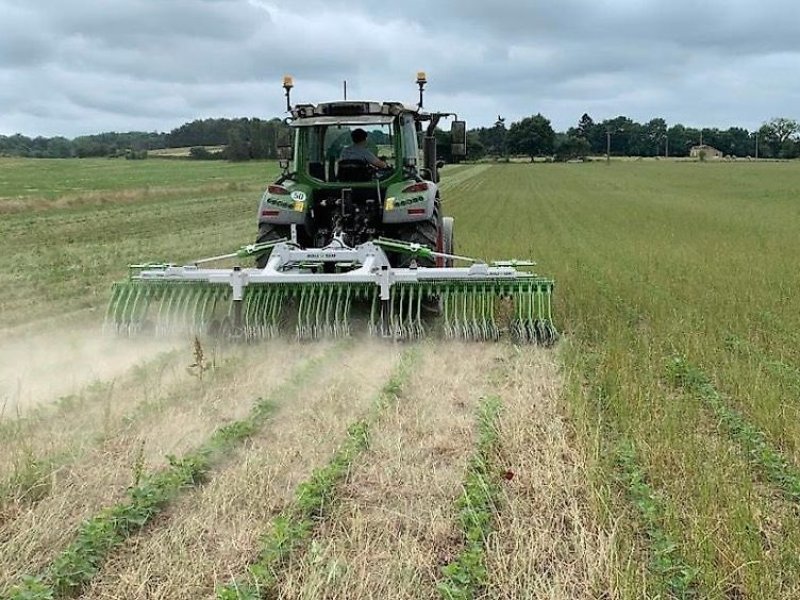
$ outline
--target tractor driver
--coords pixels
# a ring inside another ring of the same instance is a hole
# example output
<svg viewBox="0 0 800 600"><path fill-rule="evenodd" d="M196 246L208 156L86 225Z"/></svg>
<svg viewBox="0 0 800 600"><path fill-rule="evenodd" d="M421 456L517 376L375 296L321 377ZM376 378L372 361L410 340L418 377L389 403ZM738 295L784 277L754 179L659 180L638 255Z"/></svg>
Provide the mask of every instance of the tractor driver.
<svg viewBox="0 0 800 600"><path fill-rule="evenodd" d="M384 169L388 167L387 163L374 155L367 147L367 142L368 134L364 129L358 128L351 131L351 137L353 144L344 148L341 153L340 160L360 160L378 169Z"/></svg>

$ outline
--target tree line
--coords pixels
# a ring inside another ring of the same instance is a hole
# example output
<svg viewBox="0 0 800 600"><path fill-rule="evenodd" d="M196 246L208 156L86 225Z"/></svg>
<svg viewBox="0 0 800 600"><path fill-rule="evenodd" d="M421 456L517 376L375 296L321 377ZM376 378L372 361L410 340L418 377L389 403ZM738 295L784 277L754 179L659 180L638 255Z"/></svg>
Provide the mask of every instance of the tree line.
<svg viewBox="0 0 800 600"><path fill-rule="evenodd" d="M500 115L493 126L474 128L468 132L468 158L523 156L545 156L566 160L608 153L613 156L688 156L692 147L704 143L729 156L790 159L800 157L800 124L794 119L776 118L764 123L756 132L735 126L727 129L686 127L680 124L669 126L663 118L655 118L643 124L623 116L596 122L586 113L566 132L556 132L545 115L537 114L507 125ZM254 118L210 118L186 123L168 132L110 132L67 139L61 136L30 138L22 135L0 136L0 155L41 158L98 157L144 158L151 149L191 147L191 158L241 160L277 158L277 141L286 135L288 127L280 118L265 120ZM439 131L437 135L440 156L449 161L449 132ZM225 147L221 152L208 152L207 146Z"/></svg>
<svg viewBox="0 0 800 600"><path fill-rule="evenodd" d="M281 119L264 120L256 118L210 118L186 123L166 133L156 132L109 132L68 139L64 137L29 137L19 134L8 136L0 136L0 155L37 158L108 157L142 158L151 150L189 147L193 149L192 155L197 158L214 158L234 160L267 159L277 159L277 141L288 127ZM225 146L224 150L214 153L204 150L205 146Z"/></svg>
<svg viewBox="0 0 800 600"><path fill-rule="evenodd" d="M504 120L500 115L492 127L479 128L469 132L468 145L472 156L485 155L500 157L512 155L533 157L550 156L565 160L595 155L656 157L661 156L685 157L689 155L692 147L703 144L713 147L727 156L792 159L800 157L800 122L786 118L775 118L765 123L757 130L752 132L740 127L732 127L727 129L687 127L681 124L669 126L663 118L655 118L645 123L639 123L625 116L595 122L590 115L584 114L575 125L564 132L555 132L547 118L539 113L513 123L507 128Z"/></svg>

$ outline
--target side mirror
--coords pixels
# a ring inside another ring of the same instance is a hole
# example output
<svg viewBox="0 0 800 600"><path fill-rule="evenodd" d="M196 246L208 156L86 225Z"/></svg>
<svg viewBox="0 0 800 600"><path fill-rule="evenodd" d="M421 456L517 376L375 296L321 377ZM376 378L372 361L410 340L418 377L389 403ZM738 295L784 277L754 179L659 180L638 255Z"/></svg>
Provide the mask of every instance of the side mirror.
<svg viewBox="0 0 800 600"><path fill-rule="evenodd" d="M290 164L289 160L285 159L279 159L279 166L281 170L285 172L289 169L289 164Z"/></svg>
<svg viewBox="0 0 800 600"><path fill-rule="evenodd" d="M277 148L277 156L279 160L284 161L288 161L292 159L293 155L293 149L291 145L279 145Z"/></svg>
<svg viewBox="0 0 800 600"><path fill-rule="evenodd" d="M293 152L292 137L290 131L282 131L278 133L277 146L277 159L289 161L293 159Z"/></svg>
<svg viewBox="0 0 800 600"><path fill-rule="evenodd" d="M463 121L456 120L452 122L451 129L451 154L455 157L465 157L467 153L466 121Z"/></svg>
<svg viewBox="0 0 800 600"><path fill-rule="evenodd" d="M436 164L437 168L438 169L442 169L445 165L446 164L444 160L438 160Z"/></svg>

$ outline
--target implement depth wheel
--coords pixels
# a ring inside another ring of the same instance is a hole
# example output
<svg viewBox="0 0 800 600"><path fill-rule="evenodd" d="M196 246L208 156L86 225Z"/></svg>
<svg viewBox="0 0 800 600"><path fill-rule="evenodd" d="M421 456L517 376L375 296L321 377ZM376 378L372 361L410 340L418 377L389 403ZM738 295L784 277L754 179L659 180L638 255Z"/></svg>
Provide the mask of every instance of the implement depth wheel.
<svg viewBox="0 0 800 600"><path fill-rule="evenodd" d="M454 221L453 217L442 217L441 240L441 247L439 251L448 254L454 254ZM454 260L451 258L444 258L442 266L449 268L454 267Z"/></svg>

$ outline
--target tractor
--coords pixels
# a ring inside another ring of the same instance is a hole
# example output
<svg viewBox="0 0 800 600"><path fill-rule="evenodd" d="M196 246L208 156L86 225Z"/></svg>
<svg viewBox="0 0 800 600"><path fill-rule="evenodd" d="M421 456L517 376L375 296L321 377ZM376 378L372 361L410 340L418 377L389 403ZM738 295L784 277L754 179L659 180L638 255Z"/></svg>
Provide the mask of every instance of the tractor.
<svg viewBox="0 0 800 600"><path fill-rule="evenodd" d="M284 174L264 191L259 208L257 245L287 238L305 248L324 248L336 239L351 247L383 237L429 248L441 254L453 254L453 218L443 216L439 186L439 172L445 164L437 158L436 129L442 119L456 117L450 126L451 154L456 161L466 155L466 124L451 113L423 111L423 93L427 77L421 71L416 78L421 98L415 107L398 102L339 101L291 106L290 93L294 83L289 76L284 79L289 125L293 133L293 144L281 144L278 149ZM366 148L383 164L377 167L362 159L340 158L344 150L353 144L353 132L367 132ZM398 267L407 266L413 261L425 266L452 266L452 258L415 258L406 253L388 252L391 264ZM269 251L258 256L256 265L263 268L268 263Z"/></svg>

